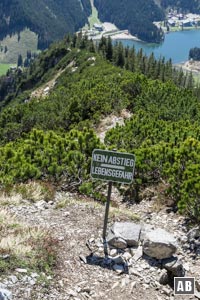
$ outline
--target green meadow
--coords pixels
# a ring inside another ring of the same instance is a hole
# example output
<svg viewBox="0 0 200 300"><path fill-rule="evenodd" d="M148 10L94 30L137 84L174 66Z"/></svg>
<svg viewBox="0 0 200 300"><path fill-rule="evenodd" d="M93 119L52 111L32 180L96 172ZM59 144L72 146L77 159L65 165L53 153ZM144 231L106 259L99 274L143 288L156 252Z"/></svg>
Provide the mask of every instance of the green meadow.
<svg viewBox="0 0 200 300"><path fill-rule="evenodd" d="M0 76L5 75L7 71L11 66L16 66L13 64L0 64Z"/></svg>

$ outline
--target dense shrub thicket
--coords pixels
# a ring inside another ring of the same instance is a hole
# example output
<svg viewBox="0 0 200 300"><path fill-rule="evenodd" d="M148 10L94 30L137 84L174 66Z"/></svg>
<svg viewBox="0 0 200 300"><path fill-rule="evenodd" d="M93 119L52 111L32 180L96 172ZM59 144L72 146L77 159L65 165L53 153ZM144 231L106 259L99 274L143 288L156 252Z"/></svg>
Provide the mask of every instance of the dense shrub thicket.
<svg viewBox="0 0 200 300"><path fill-rule="evenodd" d="M55 182L60 186L66 184L68 188L76 186L80 187L83 182L88 180L91 160L92 149L100 147L100 143L93 130L89 129L85 129L82 131L72 130L67 133L58 134L53 131L49 131L45 132L41 130L33 129L30 133L23 138L13 142L8 143L4 146L0 147L0 163L1 167L0 174L0 182L2 186L23 182L33 179Z"/></svg>
<svg viewBox="0 0 200 300"><path fill-rule="evenodd" d="M199 183L200 171L200 112L199 89L195 87L191 74L185 75L180 71L174 70L172 64L163 60L156 61L153 55L146 57L140 50L137 54L134 49L124 49L120 43L113 47L109 40L102 39L96 50L92 43L85 38L69 37L64 42L52 46L49 51L42 53L27 70L13 77L17 89L12 93L8 93L4 99L0 116L0 136L1 140L0 157L0 175L2 187L6 185L33 179L52 181L57 185L63 185L67 188L72 188L88 195L95 194L98 199L98 189L91 180L89 173L92 149L105 146L100 144L93 130L101 118L112 113L118 114L123 109L128 109L132 114L132 118L126 121L125 126L118 126L107 133L105 142L107 148L134 153L136 157L135 181L127 193L134 189L135 200L139 200L140 191L149 185L157 187L161 182L164 186L164 191L180 209L196 221L200 221L200 187ZM54 76L58 71L62 71L52 92L44 98L30 98L31 91Z"/></svg>

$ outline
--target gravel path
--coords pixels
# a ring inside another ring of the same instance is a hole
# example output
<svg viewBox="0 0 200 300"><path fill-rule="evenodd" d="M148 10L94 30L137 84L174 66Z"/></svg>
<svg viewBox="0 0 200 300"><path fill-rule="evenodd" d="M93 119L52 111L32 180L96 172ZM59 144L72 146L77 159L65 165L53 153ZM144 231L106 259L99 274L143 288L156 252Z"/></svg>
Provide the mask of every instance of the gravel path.
<svg viewBox="0 0 200 300"><path fill-rule="evenodd" d="M135 300L144 299L154 300L175 299L172 289L168 286L162 286L158 283L158 279L162 270L159 269L155 266L149 266L147 262L143 259L138 260L133 267L131 272L120 274L112 270L111 266L103 264L104 252L101 246L101 239L104 215L104 207L95 203L95 202L77 198L77 195L69 194L57 194L56 200L48 203L40 201L35 204L29 205L10 206L8 209L15 213L17 216L30 224L43 226L51 230L52 234L58 239L58 260L54 275L43 281L36 282L33 278L38 274L24 274L16 271L8 277L1 280L7 289L12 291L14 300L36 300L49 299L64 300L72 299L76 300L93 299L99 300L102 299L115 300L127 299ZM179 240L184 240L186 234L186 230L183 224L184 220L183 217L177 216L172 212L168 213L164 210L158 213L153 211L154 206L152 201L143 201L138 205L133 205L129 210L128 216L118 209L111 209L109 222L129 220L132 213L136 213L144 223L148 223L154 226L164 228L170 232L174 233ZM190 250L179 247L178 255L183 261L188 271L188 275L195 276L199 281L200 259L199 255L194 258L194 254ZM96 253L91 251L90 245L100 243ZM180 296L176 299L197 299L192 296ZM59 203L65 199L65 207L61 208L57 208ZM91 259L92 255L97 255L96 260Z"/></svg>

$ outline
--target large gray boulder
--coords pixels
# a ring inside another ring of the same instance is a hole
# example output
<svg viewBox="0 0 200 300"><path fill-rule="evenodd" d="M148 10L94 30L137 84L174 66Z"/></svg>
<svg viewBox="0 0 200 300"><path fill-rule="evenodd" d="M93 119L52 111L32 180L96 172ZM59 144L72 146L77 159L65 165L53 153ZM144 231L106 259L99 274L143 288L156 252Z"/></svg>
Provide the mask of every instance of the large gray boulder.
<svg viewBox="0 0 200 300"><path fill-rule="evenodd" d="M176 251L177 247L177 244L175 239L173 235L166 231L162 229L158 228L159 229L150 230L143 233L143 252L147 255L154 258L158 259L162 259L171 257Z"/></svg>
<svg viewBox="0 0 200 300"><path fill-rule="evenodd" d="M110 229L107 236L107 242L108 242L110 246L121 249L128 247L138 246L141 229L141 225L139 224L134 223L130 222L122 222L124 223L119 222L115 222L111 228Z"/></svg>

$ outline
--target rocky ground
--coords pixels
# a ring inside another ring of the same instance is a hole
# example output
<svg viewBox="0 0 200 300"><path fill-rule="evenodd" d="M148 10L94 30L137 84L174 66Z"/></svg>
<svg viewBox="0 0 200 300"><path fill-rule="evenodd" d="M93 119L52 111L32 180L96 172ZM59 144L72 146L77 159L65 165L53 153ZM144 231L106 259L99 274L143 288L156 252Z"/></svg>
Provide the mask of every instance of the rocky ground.
<svg viewBox="0 0 200 300"><path fill-rule="evenodd" d="M190 61L187 61L181 64L179 64L175 65L179 68L181 68L185 71L194 73L192 74L194 75L198 75L200 71L200 61L188 60Z"/></svg>
<svg viewBox="0 0 200 300"><path fill-rule="evenodd" d="M18 218L31 224L48 228L58 240L57 248L58 259L54 274L50 276L39 277L37 273L30 273L25 269L17 269L11 274L7 276L0 276L1 287L13 293L13 299L24 300L48 300L52 299L61 300L107 299L111 300L124 299L147 299L152 300L193 299L200 298L196 291L196 296L174 296L172 288L168 285L163 285L159 283L163 271L160 267L160 261L144 256L136 255L136 249L122 250L111 249L110 256L114 256L120 252L120 256L127 261L127 269L122 271L113 269L113 265L109 259L105 259L103 242L101 237L102 233L104 214L104 207L94 202L90 199L81 198L74 194L57 193L54 201L46 202L42 200L32 204L25 202L17 206L12 205L8 206L8 210L16 214ZM200 283L200 249L198 245L199 241L189 240L187 235L188 229L185 224L184 218L165 208L155 212L155 200L144 200L139 204L134 204L127 208L125 204L119 204L120 208L110 208L109 227L116 221L135 221L151 225L155 228L160 227L175 235L179 245L176 255L181 260L186 271L186 275L194 277Z"/></svg>

